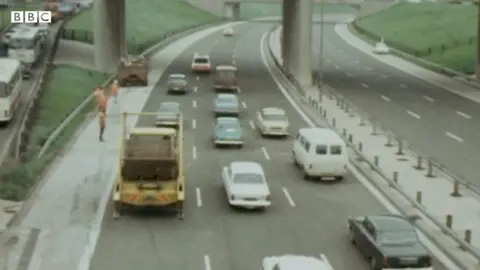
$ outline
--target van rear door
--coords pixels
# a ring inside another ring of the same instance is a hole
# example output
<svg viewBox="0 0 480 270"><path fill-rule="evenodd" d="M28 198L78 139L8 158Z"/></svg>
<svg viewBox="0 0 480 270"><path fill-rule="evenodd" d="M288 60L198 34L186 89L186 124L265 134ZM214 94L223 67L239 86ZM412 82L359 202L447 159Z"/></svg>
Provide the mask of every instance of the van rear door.
<svg viewBox="0 0 480 270"><path fill-rule="evenodd" d="M343 176L346 172L346 166L348 162L347 152L346 146L342 144L334 144L330 145L324 144L319 144L313 149L311 154L312 162L307 162L312 164L312 171L314 175L327 176Z"/></svg>

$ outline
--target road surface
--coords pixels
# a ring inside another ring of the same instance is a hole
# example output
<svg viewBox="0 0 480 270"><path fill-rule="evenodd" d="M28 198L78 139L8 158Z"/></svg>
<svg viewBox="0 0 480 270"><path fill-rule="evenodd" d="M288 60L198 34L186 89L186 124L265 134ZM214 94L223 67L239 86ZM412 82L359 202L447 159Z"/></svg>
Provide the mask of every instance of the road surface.
<svg viewBox="0 0 480 270"><path fill-rule="evenodd" d="M380 61L351 46L335 33L334 23L327 23L324 29L324 63L323 74L325 81L361 109L374 118L401 138L412 144L413 149L433 158L445 166L454 173L470 181L480 188L480 182L476 168L480 162L480 148L478 127L480 123L480 107L478 103L426 82ZM320 25L313 25L313 49L315 62L313 67L318 67L318 61L320 57Z"/></svg>
<svg viewBox="0 0 480 270"><path fill-rule="evenodd" d="M335 269L369 269L367 263L351 245L347 238L346 220L348 216L387 212L351 174L342 183L324 184L304 181L291 162L291 138L284 140L272 140L262 139L254 124L256 114L262 107L273 106L285 108L290 119L292 132L307 126L277 88L261 59L260 39L273 25L249 23L235 27L236 36L227 39L218 32L197 42L174 61L157 84L143 111L156 111L161 101L178 101L181 105L185 120L184 150L186 169L187 193L185 220L179 221L173 216L148 216L136 215L124 216L119 220L112 220L111 203L107 209L102 230L91 265L91 270L123 270L140 269L145 270L174 269L236 270L259 269L262 257L291 253L318 256L323 252ZM194 52L204 53L209 52L214 65L229 64L234 60L239 69L241 91L239 97L243 105L240 118L246 135L244 149L215 149L212 144L214 91L212 87L212 76L198 76L191 74L190 65ZM273 194L273 206L265 212L234 211L229 207L221 184L220 173L222 166L237 160L257 161L263 165ZM165 86L166 76L171 73L185 73L190 81L189 86L195 90L185 96L167 96ZM141 119L139 125L153 125L152 119ZM444 266L436 265L437 269L446 270Z"/></svg>

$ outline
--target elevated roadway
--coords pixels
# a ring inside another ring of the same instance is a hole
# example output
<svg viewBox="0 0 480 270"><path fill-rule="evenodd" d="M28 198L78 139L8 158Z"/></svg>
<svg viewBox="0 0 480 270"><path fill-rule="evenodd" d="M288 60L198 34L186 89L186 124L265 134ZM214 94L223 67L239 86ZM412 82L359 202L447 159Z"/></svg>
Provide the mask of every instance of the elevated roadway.
<svg viewBox="0 0 480 270"><path fill-rule="evenodd" d="M266 106L284 107L290 119L292 133L307 125L278 88L262 60L267 55L266 48L260 46L262 37L273 25L249 23L235 27L236 36L227 39L218 32L200 40L179 56L170 66L156 85L143 110L156 111L160 102L169 100L181 103L185 121L185 136L184 140L187 189L187 196L185 220L181 221L172 216L124 216L119 220L113 220L111 205L107 209L101 233L91 265L91 270L123 270L140 269L145 270L174 269L234 270L259 269L262 257L290 253L294 253L317 256L322 253L326 255L335 269L370 269L365 261L348 241L345 219L349 216L386 212L385 208L365 189L353 175L348 175L344 181L331 184L324 184L304 181L291 162L292 139L280 140L262 139L254 123L257 111ZM240 118L246 135L244 149L215 149L212 144L214 116L212 111L214 95L212 76L198 76L191 74L190 65L194 52L209 53L214 65L235 63L239 69L242 109ZM273 206L265 212L234 211L228 205L220 178L221 167L235 160L257 161L263 165L273 194ZM169 73L185 73L190 80L189 87L196 90L184 96L167 96L165 85ZM140 119L139 125L153 125L152 119ZM435 260L435 270L448 270Z"/></svg>
<svg viewBox="0 0 480 270"><path fill-rule="evenodd" d="M480 123L480 112L478 90L467 90L467 86L455 89L464 96L459 95L400 70L401 64L397 68L376 59L345 42L335 31L335 23L327 23L324 28L324 56L323 77L326 83L330 85L343 95L401 138L412 144L414 149L437 160L455 174L460 175L480 189L480 181L478 177L477 167L480 162L480 148L478 130ZM320 25L314 25L313 38L314 66L317 67L320 56ZM469 99L468 96L476 100Z"/></svg>

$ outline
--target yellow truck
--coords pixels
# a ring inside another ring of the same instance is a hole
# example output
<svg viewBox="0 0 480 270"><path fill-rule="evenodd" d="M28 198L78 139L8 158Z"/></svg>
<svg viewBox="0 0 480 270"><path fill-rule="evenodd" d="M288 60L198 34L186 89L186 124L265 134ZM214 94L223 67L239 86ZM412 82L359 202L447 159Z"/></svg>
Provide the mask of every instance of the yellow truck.
<svg viewBox="0 0 480 270"><path fill-rule="evenodd" d="M127 58L123 58L121 61L117 76L121 87L130 86L148 86L148 79L149 65L148 61L144 58L140 56L128 56Z"/></svg>
<svg viewBox="0 0 480 270"><path fill-rule="evenodd" d="M122 113L121 118L122 135L121 140L118 177L114 187L113 198L115 219L119 218L126 208L162 207L175 209L179 219L183 219L183 205L185 198L185 189L183 161L183 122L181 118L177 127L134 127L128 130L129 117L155 117L157 113Z"/></svg>

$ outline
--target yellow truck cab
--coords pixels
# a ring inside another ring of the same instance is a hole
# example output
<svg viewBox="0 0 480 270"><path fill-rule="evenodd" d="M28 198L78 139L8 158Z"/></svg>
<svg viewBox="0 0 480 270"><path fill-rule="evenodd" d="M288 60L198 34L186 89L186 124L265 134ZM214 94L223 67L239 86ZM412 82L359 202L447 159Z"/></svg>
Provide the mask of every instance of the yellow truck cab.
<svg viewBox="0 0 480 270"><path fill-rule="evenodd" d="M125 128L121 147L120 164L117 181L115 185L113 197L114 205L114 218L119 218L125 208L156 207L166 207L173 208L177 213L179 218L183 218L183 205L185 193L183 166L183 148L182 143L183 129L182 120L177 128L153 127L139 127L133 128L126 135ZM124 126L126 115L124 112L122 119L122 126Z"/></svg>

